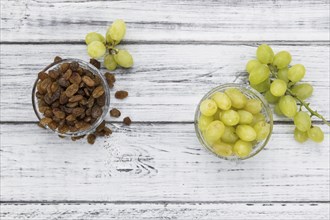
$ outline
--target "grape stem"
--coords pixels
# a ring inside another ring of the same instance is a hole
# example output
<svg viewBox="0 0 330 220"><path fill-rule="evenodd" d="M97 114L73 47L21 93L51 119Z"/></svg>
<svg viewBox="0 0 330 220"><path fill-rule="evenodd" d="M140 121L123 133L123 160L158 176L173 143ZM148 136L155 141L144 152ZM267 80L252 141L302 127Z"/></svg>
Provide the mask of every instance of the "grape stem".
<svg viewBox="0 0 330 220"><path fill-rule="evenodd" d="M310 103L306 103L305 101L301 99L296 95L289 89L287 89L288 94L290 95L299 101L302 106L303 106L310 112L311 116L315 116L321 119L324 123L330 127L330 123L321 115L316 111L313 110L309 107Z"/></svg>
<svg viewBox="0 0 330 220"><path fill-rule="evenodd" d="M290 82L288 84L287 93L293 97L297 100L299 101L300 105L300 112L303 105L310 113L311 114L310 117L315 116L321 119L324 123L330 127L330 123L321 115L316 111L312 110L309 106L310 106L310 103L306 103L305 101L301 99L290 90L290 88L296 83ZM271 72L272 77L278 78L277 77L277 68L270 64L269 63L269 68Z"/></svg>

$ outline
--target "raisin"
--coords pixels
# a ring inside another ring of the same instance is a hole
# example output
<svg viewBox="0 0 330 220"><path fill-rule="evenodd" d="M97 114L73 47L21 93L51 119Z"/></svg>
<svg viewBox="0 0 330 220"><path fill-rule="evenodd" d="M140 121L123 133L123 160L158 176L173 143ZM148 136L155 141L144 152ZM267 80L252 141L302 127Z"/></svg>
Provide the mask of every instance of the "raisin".
<svg viewBox="0 0 330 220"><path fill-rule="evenodd" d="M69 69L63 74L63 78L66 80L70 80L68 79L70 78L72 74L72 70L70 69Z"/></svg>
<svg viewBox="0 0 330 220"><path fill-rule="evenodd" d="M79 63L74 61L75 62L70 63L70 69L74 71L78 70L79 66Z"/></svg>
<svg viewBox="0 0 330 220"><path fill-rule="evenodd" d="M83 75L82 80L87 86L92 87L95 85L95 81L93 80L88 76L84 76Z"/></svg>
<svg viewBox="0 0 330 220"><path fill-rule="evenodd" d="M81 95L74 95L76 96L71 96L73 97L69 98L69 102L78 102L83 99L83 96Z"/></svg>
<svg viewBox="0 0 330 220"><path fill-rule="evenodd" d="M58 84L62 87L67 88L70 84L71 83L64 78L62 77L58 80Z"/></svg>
<svg viewBox="0 0 330 220"><path fill-rule="evenodd" d="M67 103L69 99L66 95L67 94L63 93L60 95L59 101L61 105L62 105Z"/></svg>
<svg viewBox="0 0 330 220"><path fill-rule="evenodd" d="M64 73L69 69L70 64L68 63L63 63L60 67L61 72Z"/></svg>
<svg viewBox="0 0 330 220"><path fill-rule="evenodd" d="M57 63L62 61L62 58L58 56L57 55L54 59L54 62Z"/></svg>
<svg viewBox="0 0 330 220"><path fill-rule="evenodd" d="M92 94L93 97L96 98L97 98L104 94L104 90L103 86L97 86L99 87L95 88Z"/></svg>
<svg viewBox="0 0 330 220"><path fill-rule="evenodd" d="M60 73L58 71L54 70L50 70L48 73L49 77L53 79L57 79L60 75Z"/></svg>
<svg viewBox="0 0 330 220"><path fill-rule="evenodd" d="M115 94L115 98L119 99L123 99L127 97L128 96L128 92L126 91L120 90L122 91L117 91Z"/></svg>
<svg viewBox="0 0 330 220"><path fill-rule="evenodd" d="M95 86L97 86L101 84L102 82L101 78L99 76L95 76L94 78Z"/></svg>
<svg viewBox="0 0 330 220"><path fill-rule="evenodd" d="M65 125L62 125L58 127L58 131L63 134L68 132L69 131L69 127L68 126L64 124Z"/></svg>
<svg viewBox="0 0 330 220"><path fill-rule="evenodd" d="M103 107L105 104L105 94L102 95L96 99L96 103L100 106Z"/></svg>
<svg viewBox="0 0 330 220"><path fill-rule="evenodd" d="M54 82L52 83L50 88L52 93L53 93L59 88L59 84L56 82Z"/></svg>
<svg viewBox="0 0 330 220"><path fill-rule="evenodd" d="M95 59L90 59L90 63L98 69L100 69L101 65L101 63Z"/></svg>
<svg viewBox="0 0 330 220"><path fill-rule="evenodd" d="M99 106L95 106L92 108L91 115L92 117L96 119L97 118L101 116L103 112L103 111Z"/></svg>
<svg viewBox="0 0 330 220"><path fill-rule="evenodd" d="M64 119L66 116L65 112L64 112L59 109L53 109L53 112L54 116L60 119Z"/></svg>
<svg viewBox="0 0 330 220"><path fill-rule="evenodd" d="M123 120L123 123L126 125L130 125L131 123L131 119L129 117L125 117Z"/></svg>
<svg viewBox="0 0 330 220"><path fill-rule="evenodd" d="M48 118L52 118L53 117L53 113L51 109L47 109L44 113L44 116Z"/></svg>
<svg viewBox="0 0 330 220"><path fill-rule="evenodd" d="M38 79L42 81L43 80L49 77L47 73L43 72L39 72L38 75Z"/></svg>
<svg viewBox="0 0 330 220"><path fill-rule="evenodd" d="M103 121L102 122L96 129L97 132L99 132L103 130L105 126L105 120Z"/></svg>
<svg viewBox="0 0 330 220"><path fill-rule="evenodd" d="M65 91L66 96L70 98L71 97L77 92L79 88L77 84L71 84Z"/></svg>
<svg viewBox="0 0 330 220"><path fill-rule="evenodd" d="M96 139L96 136L94 134L90 134L87 136L87 140L89 144L94 144Z"/></svg>
<svg viewBox="0 0 330 220"><path fill-rule="evenodd" d="M109 128L105 126L103 130L103 131L105 134L105 136L108 136L112 134L112 130Z"/></svg>
<svg viewBox="0 0 330 220"><path fill-rule="evenodd" d="M81 83L82 79L80 75L76 72L73 72L70 78L69 77L69 81L73 84L74 83L78 85Z"/></svg>
<svg viewBox="0 0 330 220"><path fill-rule="evenodd" d="M77 118L72 114L71 114L67 116L66 119L68 122L72 122Z"/></svg>
<svg viewBox="0 0 330 220"><path fill-rule="evenodd" d="M45 126L49 124L51 121L52 123L52 118L44 117L46 118L42 118L40 121L41 125Z"/></svg>
<svg viewBox="0 0 330 220"><path fill-rule="evenodd" d="M85 109L80 107L76 107L78 108L74 108L72 112L72 116L73 114L76 118L77 117L83 114L84 112L85 114Z"/></svg>
<svg viewBox="0 0 330 220"><path fill-rule="evenodd" d="M117 118L121 116L121 112L116 108L114 108L110 111L110 115L113 117L116 117Z"/></svg>
<svg viewBox="0 0 330 220"><path fill-rule="evenodd" d="M61 105L60 104L58 100L54 102L51 104L52 109L53 108L57 108Z"/></svg>
<svg viewBox="0 0 330 220"><path fill-rule="evenodd" d="M112 74L108 72L107 71L104 75L110 88L113 88L114 84L116 80L114 74Z"/></svg>
<svg viewBox="0 0 330 220"><path fill-rule="evenodd" d="M58 127L58 123L57 122L53 120L53 121L48 124L48 127L53 130L57 130L55 129Z"/></svg>
<svg viewBox="0 0 330 220"><path fill-rule="evenodd" d="M94 104L95 100L93 97L90 97L87 102L87 106L88 108L92 108Z"/></svg>

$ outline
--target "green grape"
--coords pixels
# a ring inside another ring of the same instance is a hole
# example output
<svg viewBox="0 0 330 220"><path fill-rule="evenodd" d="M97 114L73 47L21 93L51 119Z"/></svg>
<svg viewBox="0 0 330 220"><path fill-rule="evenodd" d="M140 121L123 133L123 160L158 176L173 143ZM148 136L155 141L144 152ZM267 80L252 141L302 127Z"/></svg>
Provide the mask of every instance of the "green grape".
<svg viewBox="0 0 330 220"><path fill-rule="evenodd" d="M285 51L281 51L275 55L273 61L273 65L275 65L278 69L282 69L286 67L290 64L291 60L291 56L289 52Z"/></svg>
<svg viewBox="0 0 330 220"><path fill-rule="evenodd" d="M264 64L262 65L260 65L253 69L249 76L249 80L251 84L256 85L261 83L267 79L270 75L270 71L268 66Z"/></svg>
<svg viewBox="0 0 330 220"><path fill-rule="evenodd" d="M248 73L252 73L250 72L257 66L261 65L261 63L257 60L250 60L246 65L246 70Z"/></svg>
<svg viewBox="0 0 330 220"><path fill-rule="evenodd" d="M209 117L204 115L201 115L198 120L198 126L201 131L205 131L209 124L214 120L213 117Z"/></svg>
<svg viewBox="0 0 330 220"><path fill-rule="evenodd" d="M279 103L277 103L274 108L275 115L276 114L279 116L283 116L283 114L279 106Z"/></svg>
<svg viewBox="0 0 330 220"><path fill-rule="evenodd" d="M115 54L114 57L115 60L118 65L125 68L129 68L133 66L133 59L130 53L126 50L119 50L118 53Z"/></svg>
<svg viewBox="0 0 330 220"><path fill-rule="evenodd" d="M120 41L114 41L111 37L110 35L111 25L107 30L105 37L106 35L105 39L106 37L106 42L109 43L114 46L120 43Z"/></svg>
<svg viewBox="0 0 330 220"><path fill-rule="evenodd" d="M234 110L226 110L221 113L221 121L227 126L233 126L239 123L240 118L238 113Z"/></svg>
<svg viewBox="0 0 330 220"><path fill-rule="evenodd" d="M273 95L272 94L269 90L264 94L264 96L268 103L272 103L273 104L278 102L279 99L280 98Z"/></svg>
<svg viewBox="0 0 330 220"><path fill-rule="evenodd" d="M220 139L223 134L225 130L225 125L220 121L216 120L216 121L211 122L207 127L204 133L204 137L207 143L210 144L211 144Z"/></svg>
<svg viewBox="0 0 330 220"><path fill-rule="evenodd" d="M313 87L309 84L307 83L303 83L298 85L293 86L292 91L298 98L304 100L308 98L312 95L313 91Z"/></svg>
<svg viewBox="0 0 330 220"><path fill-rule="evenodd" d="M301 143L302 143L308 140L308 136L307 132L303 132L296 128L295 128L294 132L294 136L295 140Z"/></svg>
<svg viewBox="0 0 330 220"><path fill-rule="evenodd" d="M115 70L117 66L117 64L114 59L113 55L109 54L107 54L104 58L104 66L109 70Z"/></svg>
<svg viewBox="0 0 330 220"><path fill-rule="evenodd" d="M236 133L240 139L241 139L245 141L253 141L255 140L257 136L256 132L251 126L247 125L238 125L236 128Z"/></svg>
<svg viewBox="0 0 330 220"><path fill-rule="evenodd" d="M266 80L256 85L252 84L249 85L256 90L261 93L266 91L269 90L270 86L270 80L268 77Z"/></svg>
<svg viewBox="0 0 330 220"><path fill-rule="evenodd" d="M88 55L93 58L98 58L102 57L105 53L106 52L106 48L105 46L102 42L98 41L94 41L89 44L88 43L87 49Z"/></svg>
<svg viewBox="0 0 330 220"><path fill-rule="evenodd" d="M284 95L287 89L287 85L284 80L279 79L275 79L271 84L270 89L271 94L274 96L279 97Z"/></svg>
<svg viewBox="0 0 330 220"><path fill-rule="evenodd" d="M226 125L225 130L221 138L222 141L228 143L235 143L238 139L238 137L235 132L236 132L234 127L228 126L227 127Z"/></svg>
<svg viewBox="0 0 330 220"><path fill-rule="evenodd" d="M253 116L252 113L249 112L245 110L239 110L237 111L239 115L239 124L251 124L253 120Z"/></svg>
<svg viewBox="0 0 330 220"><path fill-rule="evenodd" d="M216 103L212 100L211 99L207 99L203 101L202 102L200 105L200 110L203 115L208 116L212 116L216 113L218 108L217 107Z"/></svg>
<svg viewBox="0 0 330 220"><path fill-rule="evenodd" d="M251 123L250 122L250 126L253 126L257 123L261 121L265 121L265 116L263 114L259 113L258 113L254 115L253 114L253 119Z"/></svg>
<svg viewBox="0 0 330 220"><path fill-rule="evenodd" d="M216 103L218 107L219 108L223 110L229 110L231 107L231 101L229 97L224 93L220 92L217 92L212 95L212 98Z"/></svg>
<svg viewBox="0 0 330 220"><path fill-rule="evenodd" d="M124 37L126 32L126 25L124 21L120 19L118 19L113 22L109 30L109 35L112 40L119 43Z"/></svg>
<svg viewBox="0 0 330 220"><path fill-rule="evenodd" d="M310 116L307 112L299 111L294 117L294 123L297 128L301 131L304 132L310 129L311 125L311 120Z"/></svg>
<svg viewBox="0 0 330 220"><path fill-rule="evenodd" d="M221 111L219 108L217 111L213 116L214 120L220 120L221 116L220 117L221 113Z"/></svg>
<svg viewBox="0 0 330 220"><path fill-rule="evenodd" d="M216 141L212 146L213 150L213 152L217 154L217 155L224 156L224 157L231 156L233 154L232 147L231 145L220 141Z"/></svg>
<svg viewBox="0 0 330 220"><path fill-rule="evenodd" d="M289 82L288 75L288 68L284 68L279 70L278 69L277 78L282 80L286 82L287 83Z"/></svg>
<svg viewBox="0 0 330 220"><path fill-rule="evenodd" d="M320 127L316 126L314 126L308 130L307 133L309 138L315 142L321 143L324 139L324 134Z"/></svg>
<svg viewBox="0 0 330 220"><path fill-rule="evenodd" d="M85 41L87 45L94 41L99 41L103 43L104 45L105 43L105 38L103 37L104 36L96 32L91 32L89 33L85 36Z"/></svg>
<svg viewBox="0 0 330 220"><path fill-rule="evenodd" d="M295 83L299 81L305 76L305 71L306 73L305 67L301 64L297 64L295 65L290 68L289 67L288 74L288 79L293 82Z"/></svg>
<svg viewBox="0 0 330 220"><path fill-rule="evenodd" d="M230 88L226 90L225 93L230 98L232 107L237 108L235 109L240 109L244 107L246 103L247 99L247 97L239 90L235 88Z"/></svg>
<svg viewBox="0 0 330 220"><path fill-rule="evenodd" d="M233 150L233 151L238 157L243 158L249 156L252 151L252 144L249 142L244 141L242 140L238 140L235 144Z"/></svg>
<svg viewBox="0 0 330 220"><path fill-rule="evenodd" d="M262 102L260 100L256 99L249 99L249 101L248 99L244 108L244 110L245 110L253 114L255 114L259 113L262 109Z"/></svg>
<svg viewBox="0 0 330 220"><path fill-rule="evenodd" d="M289 118L293 118L297 112L297 106L296 101L292 96L288 95L284 96L282 96L279 101L279 107L281 111L283 114L284 115Z"/></svg>
<svg viewBox="0 0 330 220"><path fill-rule="evenodd" d="M269 46L266 44L261 44L257 49L256 55L258 60L262 63L264 64L268 64L272 63L274 55L274 53L270 46Z"/></svg>
<svg viewBox="0 0 330 220"><path fill-rule="evenodd" d="M253 126L255 127L253 127L256 132L257 136L256 135L256 140L259 141L263 140L267 138L270 132L270 126L267 122L263 121L260 121Z"/></svg>

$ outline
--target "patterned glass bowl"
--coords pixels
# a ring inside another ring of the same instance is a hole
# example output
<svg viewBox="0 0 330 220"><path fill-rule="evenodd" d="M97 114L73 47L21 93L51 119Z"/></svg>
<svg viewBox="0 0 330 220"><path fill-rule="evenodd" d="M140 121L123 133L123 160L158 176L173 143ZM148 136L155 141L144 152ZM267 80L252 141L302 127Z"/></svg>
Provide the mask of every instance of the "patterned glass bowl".
<svg viewBox="0 0 330 220"><path fill-rule="evenodd" d="M105 91L105 104L102 109L103 111L102 115L88 128L85 130L81 130L74 132L61 133L46 126L46 128L54 132L59 135L64 136L73 137L77 137L81 136L94 132L96 128L100 125L105 118L108 112L109 112L110 102L110 91L106 80L104 77L96 67L91 64L79 59L73 59L69 58L71 59L64 59L61 61L56 63L52 63L41 71L46 72L50 70L56 70L60 68L61 64L66 63L78 62L80 67L81 67L90 71L95 75L99 76L101 80L102 85ZM38 77L34 84L32 92L32 102L34 111L39 120L40 120L44 117L42 113L39 112L38 107L38 99L36 96L37 88L37 84L39 81Z"/></svg>
<svg viewBox="0 0 330 220"><path fill-rule="evenodd" d="M228 160L244 160L252 157L259 153L267 144L270 138L272 132L273 126L273 121L272 112L267 102L261 94L249 86L249 85L230 83L226 84L223 84L211 90L202 98L197 107L195 114L195 120L194 118L195 126L195 130L197 137L202 145L208 150L215 155L220 158ZM262 108L261 112L265 117L265 121L270 124L270 130L269 134L266 139L258 142L254 145L251 153L247 157L241 158L234 155L226 157L216 154L213 150L211 146L207 143L202 134L198 126L198 121L201 114L200 109L200 105L204 100L209 98L216 92L222 92L230 88L234 88L238 89L245 95L250 99L256 99L260 100L262 104Z"/></svg>

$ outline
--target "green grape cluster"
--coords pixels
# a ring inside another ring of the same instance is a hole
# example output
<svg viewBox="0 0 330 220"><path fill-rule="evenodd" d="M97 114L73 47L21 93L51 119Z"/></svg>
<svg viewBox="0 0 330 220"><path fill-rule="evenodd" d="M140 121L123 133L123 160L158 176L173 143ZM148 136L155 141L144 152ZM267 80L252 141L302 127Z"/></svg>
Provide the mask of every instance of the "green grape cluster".
<svg viewBox="0 0 330 220"><path fill-rule="evenodd" d="M246 70L249 74L249 82L252 87L263 94L265 98L269 103L274 104L274 111L277 115L281 115L289 118L293 120L295 125L294 136L295 140L302 143L308 140L308 138L316 142L322 142L324 139L324 134L320 127L313 125L311 118L315 116L323 120L325 124L329 125L329 122L321 115L316 111L312 110L309 105L305 100L311 96L313 92L313 87L309 84L300 82L304 77L306 73L305 67L301 64L291 65L292 56L288 51L281 51L275 54L270 46L266 44L262 44L257 48L256 55L256 59L250 60L246 65Z"/></svg>
<svg viewBox="0 0 330 220"><path fill-rule="evenodd" d="M114 21L107 31L105 37L101 34L96 32L91 32L86 35L85 40L87 47L87 52L90 57L97 59L103 58L103 63L105 67L109 70L115 70L119 66L124 68L128 68L132 67L134 62L132 57L130 53L126 50L119 49L115 48L121 41L124 37L126 32L126 23L122 20L119 19Z"/></svg>
<svg viewBox="0 0 330 220"><path fill-rule="evenodd" d="M233 88L229 88L223 92L215 92L209 98L202 101L199 107L201 114L198 120L198 126L205 140L212 148L213 152L224 157L235 155L241 158L244 158L249 156L257 142L266 139L270 132L271 126L265 121L265 116L261 113L262 107L261 101L257 99L250 99L243 94L239 89Z"/></svg>

